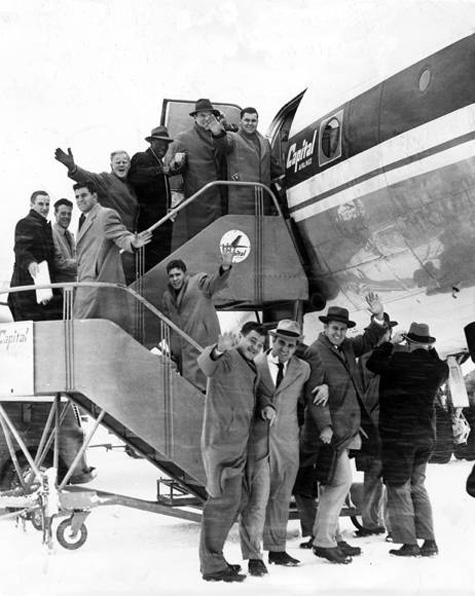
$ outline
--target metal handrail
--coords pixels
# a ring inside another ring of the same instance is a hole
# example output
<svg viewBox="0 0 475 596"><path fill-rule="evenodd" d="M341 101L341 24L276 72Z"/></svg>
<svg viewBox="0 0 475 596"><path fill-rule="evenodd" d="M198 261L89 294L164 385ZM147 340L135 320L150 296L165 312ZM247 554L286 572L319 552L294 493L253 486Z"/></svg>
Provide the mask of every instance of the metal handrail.
<svg viewBox="0 0 475 596"><path fill-rule="evenodd" d="M38 285L20 286L0 290L0 295L4 294L22 292L43 289L57 289L62 288L66 290L72 290L79 287L115 288L128 293L136 300L182 337L186 341L201 353L204 349L197 342L182 330L162 313L145 298L132 289L122 284L107 282L69 282L67 283L55 283Z"/></svg>
<svg viewBox="0 0 475 596"><path fill-rule="evenodd" d="M212 181L204 186L190 197L185 200L146 230L153 232L164 223L172 218L183 209L202 195L208 190L216 186L240 186L247 187L251 186L260 188L270 195L279 216L283 217L283 214L277 199L275 195L271 189L262 183L254 182L222 181Z"/></svg>

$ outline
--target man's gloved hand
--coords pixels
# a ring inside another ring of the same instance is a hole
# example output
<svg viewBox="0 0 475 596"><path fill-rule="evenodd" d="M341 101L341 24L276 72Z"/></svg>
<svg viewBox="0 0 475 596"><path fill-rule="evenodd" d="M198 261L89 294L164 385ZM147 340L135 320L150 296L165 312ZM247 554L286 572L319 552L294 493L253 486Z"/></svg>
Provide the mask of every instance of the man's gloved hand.
<svg viewBox="0 0 475 596"><path fill-rule="evenodd" d="M66 154L60 147L55 150L55 159L60 162L68 168L68 170L73 170L75 166L74 158L70 148L69 147Z"/></svg>

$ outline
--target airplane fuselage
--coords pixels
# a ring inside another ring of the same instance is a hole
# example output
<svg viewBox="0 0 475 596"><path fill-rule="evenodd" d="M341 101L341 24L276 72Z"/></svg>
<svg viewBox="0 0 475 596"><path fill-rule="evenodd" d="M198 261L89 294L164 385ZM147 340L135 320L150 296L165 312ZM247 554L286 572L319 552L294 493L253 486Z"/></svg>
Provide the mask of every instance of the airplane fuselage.
<svg viewBox="0 0 475 596"><path fill-rule="evenodd" d="M310 290L320 292L328 303L348 307L362 327L368 322L363 295L370 290L378 291L392 317L407 329L411 321L428 322L444 354L467 350L463 327L475 319L475 84L475 34L461 40L372 87L317 119L303 125L305 113L312 114L313 96L308 90L299 105L290 136L286 160L286 182L289 209L304 242L310 269Z"/></svg>

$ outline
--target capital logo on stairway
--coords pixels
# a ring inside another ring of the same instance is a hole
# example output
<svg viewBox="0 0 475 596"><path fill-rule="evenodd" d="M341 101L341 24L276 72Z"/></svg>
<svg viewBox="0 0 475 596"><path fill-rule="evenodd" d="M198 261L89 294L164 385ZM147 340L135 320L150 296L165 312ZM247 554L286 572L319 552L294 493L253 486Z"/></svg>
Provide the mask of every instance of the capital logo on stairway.
<svg viewBox="0 0 475 596"><path fill-rule="evenodd" d="M238 263L244 261L249 256L251 249L251 245L249 237L243 232L239 230L230 230L223 235L220 241L220 250L222 255L229 253L232 249L234 252L233 263Z"/></svg>

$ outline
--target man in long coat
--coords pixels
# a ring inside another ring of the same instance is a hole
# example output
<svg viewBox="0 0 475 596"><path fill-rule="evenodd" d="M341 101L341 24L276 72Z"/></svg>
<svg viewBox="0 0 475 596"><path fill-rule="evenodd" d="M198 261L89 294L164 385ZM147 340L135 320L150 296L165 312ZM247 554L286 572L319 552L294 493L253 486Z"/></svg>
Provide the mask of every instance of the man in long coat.
<svg viewBox="0 0 475 596"><path fill-rule="evenodd" d="M238 132L223 131L217 135L213 135L213 140L219 152L226 154L228 180L239 182L257 182L270 186L272 180L280 177L283 172L279 163L273 155L269 141L257 131L258 119L258 114L256 109L252 107L242 109L240 116L240 123ZM256 214L255 201L255 189L251 186L229 186L228 191L228 214ZM264 214L272 214L272 202L267 192L264 196Z"/></svg>
<svg viewBox="0 0 475 596"><path fill-rule="evenodd" d="M305 353L305 359L309 362L318 384L327 384L329 389L329 400L325 407L307 403L302 436L302 451L306 454L318 453L319 444L331 442L337 454L334 476L328 485L321 485L316 519L314 526L313 552L316 556L325 558L335 563L347 564L353 561L351 557L361 553L361 549L349 545L341 539L338 527L339 514L352 484L352 476L348 450L361 448L360 429L363 415L367 424L367 433L372 439L371 422L362 403L363 392L358 371L356 358L373 348L385 331L383 315L384 311L382 304L374 293L370 293L366 298L373 317L372 321L363 334L350 338L346 337L347 329L356 325L349 317L347 309L335 306L328 309L327 315L318 317L324 324L324 330Z"/></svg>
<svg viewBox="0 0 475 596"><path fill-rule="evenodd" d="M201 443L203 461L206 474L208 498L203 509L199 552L201 572L204 580L234 582L241 581L247 576L239 574L240 566L228 564L223 554L224 543L240 509L243 479L248 453L248 444L256 403L256 389L258 381L258 374L253 360L263 348L266 334L265 328L255 322L247 322L242 328L238 339L231 333L224 333L219 339L218 343L206 348L197 360L208 380Z"/></svg>
<svg viewBox="0 0 475 596"><path fill-rule="evenodd" d="M144 152L140 152L133 155L130 170L127 178L134 188L139 202L140 210L138 221L138 230L146 230L166 215L170 206L170 188L168 178L168 167L162 162L172 140L169 136L167 128L163 126L158 126L151 131L151 135L145 138L150 143L150 147ZM171 247L172 221L168 220L159 227L154 234L152 241L148 244L145 250L145 271L150 269L170 254Z"/></svg>
<svg viewBox="0 0 475 596"><path fill-rule="evenodd" d="M135 233L137 229L137 220L139 212L139 206L135 192L127 177L130 167L130 158L126 151L120 150L111 153L111 172L92 173L76 165L73 154L69 148L67 153L58 148L55 152L55 159L68 168L68 176L73 180L79 183L92 182L96 189L99 203L104 207L113 209L118 213L123 224L129 232ZM125 250L122 254L123 267L127 286L135 280L135 257Z"/></svg>
<svg viewBox="0 0 475 596"><path fill-rule="evenodd" d="M133 253L135 249L145 245L152 235L148 232L134 234L128 231L115 210L102 207L98 202L98 195L92 182L78 183L73 186L78 208L85 216L85 220L78 232L77 241L78 282L103 282L125 284L125 278L120 255L120 249ZM74 318L105 318L115 322L132 334L131 316L126 291L114 288L92 288L84 287L77 290L74 303Z"/></svg>
<svg viewBox="0 0 475 596"><path fill-rule="evenodd" d="M71 222L73 203L67 199L62 198L55 202L54 207L55 222L52 227L53 238L55 250L55 275L54 282L61 283L75 282L77 279L77 267L75 239L72 233L68 229Z"/></svg>
<svg viewBox="0 0 475 596"><path fill-rule="evenodd" d="M388 493L388 512L393 542L403 544L399 549L392 549L389 553L399 556L431 556L439 553L435 539L431 504L425 485L426 468L435 444L435 414L434 403L439 386L447 380L449 368L446 362L441 360L433 346L435 338L430 336L428 324L412 323L406 336L407 349L398 349L389 342L384 343L373 352L367 363L369 370L380 375L380 412L379 427L382 444L382 455L383 477ZM424 541L420 548L417 542L418 538Z"/></svg>
<svg viewBox="0 0 475 596"><path fill-rule="evenodd" d="M220 329L218 317L213 302L213 296L220 290L226 286L232 267L233 252L224 254L222 263L217 272L212 276L202 272L191 276L187 272L186 264L180 259L170 261L167 265L167 271L169 278L169 284L163 295L162 302L162 311L170 319L183 331L203 347L218 340ZM204 392L206 386L206 378L197 363L199 352L196 348L187 342L179 334L171 332L171 351L180 372L197 387Z"/></svg>
<svg viewBox="0 0 475 596"><path fill-rule="evenodd" d="M182 174L184 181L184 196L186 200L207 184L223 178L224 158L218 154L212 138L212 129L219 132L221 128L216 119L220 117L220 112L214 109L209 99L201 99L196 102L195 109L189 115L194 118L194 126L188 130L177 134L170 150L170 159L166 162L173 170ZM225 190L216 185L179 212L174 223L172 238L172 252L224 214L226 210L225 200L226 194ZM186 155L183 163L177 163L176 153Z"/></svg>
<svg viewBox="0 0 475 596"><path fill-rule="evenodd" d="M30 210L27 216L19 220L15 228L15 242L14 247L15 259L13 272L10 284L11 287L34 285L39 269L39 263L45 261L47 264L51 282L55 279L54 246L51 225L47 220L50 204L50 198L44 190L33 192L30 199ZM30 291L9 293L7 302L15 321L31 320L38 321L52 319L62 318L61 297L58 291L54 289L52 299L43 303L38 304L35 290Z"/></svg>
<svg viewBox="0 0 475 596"><path fill-rule="evenodd" d="M258 396L261 409L257 410L252 428L246 472L244 508L241 512L240 534L243 559L249 559L249 574L257 576L265 575L268 571L262 560L261 544L262 540L264 549L269 551L269 562L290 567L300 562L286 553L286 539L290 497L299 466L299 431L297 413L297 405L303 394L311 373L309 364L294 355L301 333L299 323L291 320L281 320L275 331L269 332L273 336L271 349L255 358L255 362L259 375Z"/></svg>

